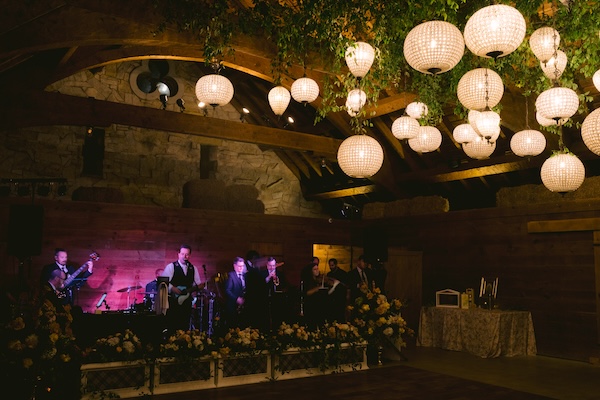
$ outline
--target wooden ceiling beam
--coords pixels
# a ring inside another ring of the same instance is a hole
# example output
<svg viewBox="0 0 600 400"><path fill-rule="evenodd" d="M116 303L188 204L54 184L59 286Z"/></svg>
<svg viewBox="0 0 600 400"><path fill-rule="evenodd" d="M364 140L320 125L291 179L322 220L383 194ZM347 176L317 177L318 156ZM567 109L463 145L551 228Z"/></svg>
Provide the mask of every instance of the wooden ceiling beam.
<svg viewBox="0 0 600 400"><path fill-rule="evenodd" d="M378 190L378 186L371 184L357 187L335 190L331 191L305 195L306 200L324 200L362 195L379 191Z"/></svg>
<svg viewBox="0 0 600 400"><path fill-rule="evenodd" d="M151 129L231 140L299 151L311 151L315 154L331 157L336 156L341 140L315 135L212 118L189 113L176 112L66 95L58 93L43 92L41 93L32 93L22 98L22 102L8 104L1 108L0 114L5 127L47 126L52 125L108 126L112 124L128 125Z"/></svg>
<svg viewBox="0 0 600 400"><path fill-rule="evenodd" d="M406 106L412 102L416 99L416 94L404 92L379 100L376 105L373 105L365 107L365 115L367 119L368 119L388 114L406 108Z"/></svg>

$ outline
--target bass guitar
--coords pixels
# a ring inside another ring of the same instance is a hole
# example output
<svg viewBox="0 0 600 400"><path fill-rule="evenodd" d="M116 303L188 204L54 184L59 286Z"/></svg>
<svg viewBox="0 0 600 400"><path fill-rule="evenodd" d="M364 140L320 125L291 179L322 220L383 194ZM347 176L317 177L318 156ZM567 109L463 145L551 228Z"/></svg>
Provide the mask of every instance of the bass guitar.
<svg viewBox="0 0 600 400"><path fill-rule="evenodd" d="M171 293L177 300L178 304L181 305L191 296L191 293L198 290L198 289L194 284L191 289L187 289L189 288L185 286L176 286L179 290L184 292L181 294Z"/></svg>
<svg viewBox="0 0 600 400"><path fill-rule="evenodd" d="M94 252L89 255L89 260L76 270L74 273L67 277L67 278L64 282L64 287L65 289L69 288L70 284L86 269L88 268L88 264L86 264L90 261L97 261L101 258L100 257L99 253L95 252Z"/></svg>

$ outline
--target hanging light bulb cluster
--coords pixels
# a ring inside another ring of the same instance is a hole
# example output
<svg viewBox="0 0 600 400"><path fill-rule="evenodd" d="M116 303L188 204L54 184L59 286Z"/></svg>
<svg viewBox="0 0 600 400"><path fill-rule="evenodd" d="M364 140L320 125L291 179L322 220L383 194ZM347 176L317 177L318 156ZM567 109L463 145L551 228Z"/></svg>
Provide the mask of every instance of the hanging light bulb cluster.
<svg viewBox="0 0 600 400"><path fill-rule="evenodd" d="M496 106L502 98L504 92L504 88L500 76L492 70L485 68L480 68L468 72L462 77L457 88L457 94L462 104L469 109L468 121L477 135L485 139L491 143L496 141L500 134L500 116L489 108Z"/></svg>
<svg viewBox="0 0 600 400"><path fill-rule="evenodd" d="M373 138L364 134L359 134L348 137L343 141L338 149L337 155L338 165L346 175L356 178L368 178L376 174L380 169L383 164L384 157L383 149L379 143ZM360 81L368 72L374 60L375 51L369 44L362 42L358 42L348 47L345 58L349 69L354 76ZM346 107L349 114L354 117L359 115L362 108L366 102L366 93L358 88L349 92L346 103Z"/></svg>

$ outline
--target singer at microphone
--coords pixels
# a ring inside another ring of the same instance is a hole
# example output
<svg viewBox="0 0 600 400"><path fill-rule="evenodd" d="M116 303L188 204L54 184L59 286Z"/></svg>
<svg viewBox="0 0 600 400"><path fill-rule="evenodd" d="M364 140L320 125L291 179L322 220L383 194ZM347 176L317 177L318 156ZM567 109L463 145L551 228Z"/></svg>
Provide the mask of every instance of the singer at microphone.
<svg viewBox="0 0 600 400"><path fill-rule="evenodd" d="M103 303L104 303L107 296L107 294L105 291L96 306L96 308L97 308L101 307Z"/></svg>

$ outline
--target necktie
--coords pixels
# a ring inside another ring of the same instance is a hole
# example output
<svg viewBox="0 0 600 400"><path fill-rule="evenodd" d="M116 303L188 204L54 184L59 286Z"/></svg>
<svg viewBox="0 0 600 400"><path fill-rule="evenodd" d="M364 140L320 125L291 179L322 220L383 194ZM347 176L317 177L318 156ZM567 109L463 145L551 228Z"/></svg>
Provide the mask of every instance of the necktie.
<svg viewBox="0 0 600 400"><path fill-rule="evenodd" d="M242 274L238 274L238 276L242 283L242 286L245 287L245 282L244 278Z"/></svg>
<svg viewBox="0 0 600 400"><path fill-rule="evenodd" d="M361 270L361 277L362 281L366 283L367 281L364 271L365 270Z"/></svg>

